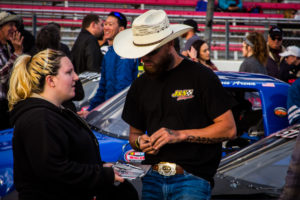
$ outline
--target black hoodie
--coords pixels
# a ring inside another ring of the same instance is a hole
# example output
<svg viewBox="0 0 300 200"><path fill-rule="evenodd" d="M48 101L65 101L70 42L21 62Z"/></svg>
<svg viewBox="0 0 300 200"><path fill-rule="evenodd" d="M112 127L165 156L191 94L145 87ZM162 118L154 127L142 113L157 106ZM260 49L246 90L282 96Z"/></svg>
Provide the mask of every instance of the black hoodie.
<svg viewBox="0 0 300 200"><path fill-rule="evenodd" d="M53 104L45 100L38 98L29 98L17 103L11 113L11 119L14 126L13 146L14 166L14 182L19 195L19 200L29 199L33 200L37 199L41 200L45 199L54 200L64 199L81 200L90 199L106 185L114 184L114 173L112 168L103 168L100 156L98 141L83 120L70 110L59 108Z"/></svg>

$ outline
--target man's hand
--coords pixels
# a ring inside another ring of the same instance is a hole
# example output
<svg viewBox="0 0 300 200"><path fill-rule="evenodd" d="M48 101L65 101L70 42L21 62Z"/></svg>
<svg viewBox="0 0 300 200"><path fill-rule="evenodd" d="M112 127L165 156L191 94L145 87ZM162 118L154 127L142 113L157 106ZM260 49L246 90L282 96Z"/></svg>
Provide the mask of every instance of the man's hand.
<svg viewBox="0 0 300 200"><path fill-rule="evenodd" d="M23 41L24 37L20 35L22 34L21 33L17 31L13 33L9 38L9 39L11 42L15 50L15 53L19 55L21 55L23 52Z"/></svg>
<svg viewBox="0 0 300 200"><path fill-rule="evenodd" d="M153 154L155 155L159 152L155 150L154 150L152 146L150 141L150 137L148 135L144 134L145 135L138 136L140 137L139 139L139 143L140 149L144 152L148 154Z"/></svg>
<svg viewBox="0 0 300 200"><path fill-rule="evenodd" d="M152 147L155 151L157 151L163 146L168 143L175 143L180 142L186 139L187 137L187 136L183 134L179 134L179 132L177 131L168 129L163 127L164 128L160 128L159 130L152 134L150 138Z"/></svg>
<svg viewBox="0 0 300 200"><path fill-rule="evenodd" d="M78 111L77 113L80 117L84 118L88 117L87 116L90 112L91 111L83 110L82 111Z"/></svg>

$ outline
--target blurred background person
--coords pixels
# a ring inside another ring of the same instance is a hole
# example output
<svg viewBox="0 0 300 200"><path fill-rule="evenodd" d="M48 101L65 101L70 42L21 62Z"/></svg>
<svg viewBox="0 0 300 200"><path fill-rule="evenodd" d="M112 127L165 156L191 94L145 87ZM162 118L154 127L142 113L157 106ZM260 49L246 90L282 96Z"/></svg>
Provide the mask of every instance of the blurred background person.
<svg viewBox="0 0 300 200"><path fill-rule="evenodd" d="M11 127L9 122L8 105L7 96L8 88L8 84L10 76L14 61L23 53L23 38L21 34L17 29L17 26L21 19L16 15L4 11L0 13L0 123L0 130L5 129Z"/></svg>
<svg viewBox="0 0 300 200"><path fill-rule="evenodd" d="M61 28L60 24L59 24L55 22L50 22L52 23L48 23L48 25L53 25L57 27L60 38L60 45L59 49L65 53L69 58L71 58L71 54L70 50L68 46L62 42L61 41Z"/></svg>
<svg viewBox="0 0 300 200"><path fill-rule="evenodd" d="M242 11L243 3L242 5L242 0L218 0L218 6L222 11L229 12L240 12Z"/></svg>
<svg viewBox="0 0 300 200"><path fill-rule="evenodd" d="M210 53L208 45L206 41L199 39L201 40L196 40L191 46L190 50L188 51L188 55L193 61L198 62L199 62L205 66L213 70L218 70L216 66L212 62L210 58Z"/></svg>
<svg viewBox="0 0 300 200"><path fill-rule="evenodd" d="M82 21L82 25L81 30L71 50L71 60L74 66L75 71L79 74L86 71L101 72L101 64L103 56L101 52L100 47L98 42L98 38L100 37L103 32L103 22L98 15L94 14L87 14Z"/></svg>
<svg viewBox="0 0 300 200"><path fill-rule="evenodd" d="M284 57L285 61L288 65L288 67L287 68L283 68L281 72L282 76L282 80L291 84L299 77L300 77L300 48L296 46L288 46L284 52L280 53L280 57ZM282 71L285 70L287 71Z"/></svg>
<svg viewBox="0 0 300 200"><path fill-rule="evenodd" d="M267 42L268 56L266 68L267 70L267 74L271 76L279 79L282 80L282 76L286 76L283 73L287 71L286 67L287 68L289 68L283 57L280 56L280 52L281 54L285 49L283 45L282 44L283 37L283 33L282 29L278 26L270 26Z"/></svg>
<svg viewBox="0 0 300 200"><path fill-rule="evenodd" d="M184 47L181 51L181 54L185 56L188 56L188 51L193 43L197 40L200 40L200 37L196 34L199 32L198 27L198 26L197 22L192 19L188 19L183 22L183 24L193 27L194 28L190 30L186 33L181 36L185 40Z"/></svg>
<svg viewBox="0 0 300 200"><path fill-rule="evenodd" d="M266 42L262 34L258 32L250 32L246 37L243 42L242 47L242 51L243 55L245 58L240 67L239 71L242 72L258 73L263 74L267 74L266 65L268 55Z"/></svg>
<svg viewBox="0 0 300 200"><path fill-rule="evenodd" d="M96 196L97 192L106 193L114 189L114 181L123 182L124 180L112 169L111 164L104 164L101 160L98 142L90 129L76 114L61 106L63 102L75 97L75 83L78 79L77 75L74 71L72 63L69 59L63 52L49 49L45 49L32 57L28 55L23 55L15 62L10 81L10 85L8 96L12 119L14 126L13 148L14 164L14 183L19 195L19 200L30 199L41 199L48 200L58 199L89 200Z"/></svg>

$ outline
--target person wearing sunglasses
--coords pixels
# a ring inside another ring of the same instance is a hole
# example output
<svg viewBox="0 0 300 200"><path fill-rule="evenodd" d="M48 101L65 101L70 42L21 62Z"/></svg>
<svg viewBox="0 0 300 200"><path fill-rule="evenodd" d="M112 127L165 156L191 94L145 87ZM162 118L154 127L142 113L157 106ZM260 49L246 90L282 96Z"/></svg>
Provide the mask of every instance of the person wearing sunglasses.
<svg viewBox="0 0 300 200"><path fill-rule="evenodd" d="M285 75L284 74L285 69L288 68L288 64L284 61L284 57L279 56L285 49L282 44L283 36L283 32L281 28L277 26L272 26L269 31L267 42L268 54L268 58L266 66L267 72L267 74L271 76L282 80Z"/></svg>
<svg viewBox="0 0 300 200"><path fill-rule="evenodd" d="M125 30L127 26L127 20L125 16L121 13L117 12L111 12L107 17L104 23L104 38L108 43L109 46L107 51L103 58L101 72L101 77L97 91L94 97L91 99L90 104L87 110L83 110L78 112L79 116L86 117L89 113L89 112L102 103L111 97L124 89L131 84L134 79L136 79L138 72L139 59L129 59L123 58L117 55L112 45L115 37L118 33Z"/></svg>

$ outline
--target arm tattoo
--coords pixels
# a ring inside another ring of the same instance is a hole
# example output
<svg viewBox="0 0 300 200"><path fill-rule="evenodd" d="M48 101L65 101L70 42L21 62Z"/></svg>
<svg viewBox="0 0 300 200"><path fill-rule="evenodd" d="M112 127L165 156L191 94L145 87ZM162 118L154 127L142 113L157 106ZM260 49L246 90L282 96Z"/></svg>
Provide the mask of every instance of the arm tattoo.
<svg viewBox="0 0 300 200"><path fill-rule="evenodd" d="M174 135L174 132L167 128L166 130L170 135Z"/></svg>
<svg viewBox="0 0 300 200"><path fill-rule="evenodd" d="M188 142L197 143L208 144L212 144L219 143L230 139L227 137L212 138L202 137L188 136L186 140Z"/></svg>

